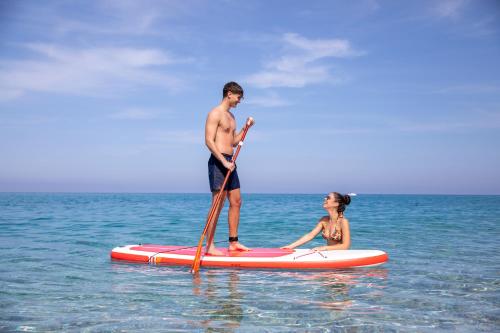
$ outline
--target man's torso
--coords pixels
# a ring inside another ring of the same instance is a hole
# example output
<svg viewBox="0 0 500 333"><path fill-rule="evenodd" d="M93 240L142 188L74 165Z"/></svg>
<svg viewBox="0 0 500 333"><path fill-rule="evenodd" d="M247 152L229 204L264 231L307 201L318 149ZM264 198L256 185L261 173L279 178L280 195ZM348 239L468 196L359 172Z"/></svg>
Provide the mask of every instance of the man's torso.
<svg viewBox="0 0 500 333"><path fill-rule="evenodd" d="M220 113L220 118L217 129L216 133L215 142L218 150L222 153L233 155L233 146L236 124L234 117L230 111L220 110L215 111Z"/></svg>

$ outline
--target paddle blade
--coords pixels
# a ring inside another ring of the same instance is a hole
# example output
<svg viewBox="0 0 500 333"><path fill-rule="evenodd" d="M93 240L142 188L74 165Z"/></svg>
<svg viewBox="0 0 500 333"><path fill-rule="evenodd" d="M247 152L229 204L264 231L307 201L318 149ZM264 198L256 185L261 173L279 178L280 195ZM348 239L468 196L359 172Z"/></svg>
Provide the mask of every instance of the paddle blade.
<svg viewBox="0 0 500 333"><path fill-rule="evenodd" d="M191 269L191 273L193 274L197 274L199 270L201 261L201 254L203 241L205 233L203 233L200 239L197 249L194 259L193 264Z"/></svg>

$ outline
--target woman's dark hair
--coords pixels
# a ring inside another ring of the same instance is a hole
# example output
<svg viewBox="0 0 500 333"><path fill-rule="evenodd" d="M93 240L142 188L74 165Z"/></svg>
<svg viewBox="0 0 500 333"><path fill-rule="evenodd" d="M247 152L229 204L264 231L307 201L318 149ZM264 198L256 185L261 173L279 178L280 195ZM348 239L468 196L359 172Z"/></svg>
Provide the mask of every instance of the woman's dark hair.
<svg viewBox="0 0 500 333"><path fill-rule="evenodd" d="M234 94L238 94L242 96L243 98L244 91L243 93L243 88L237 83L232 81L227 83L226 83L223 88L223 97L224 99L227 95L229 91L230 92Z"/></svg>
<svg viewBox="0 0 500 333"><path fill-rule="evenodd" d="M337 192L333 192L335 199L339 204L338 209L337 207L337 212L342 214L345 210L347 205L349 205L351 201L349 194L343 195Z"/></svg>

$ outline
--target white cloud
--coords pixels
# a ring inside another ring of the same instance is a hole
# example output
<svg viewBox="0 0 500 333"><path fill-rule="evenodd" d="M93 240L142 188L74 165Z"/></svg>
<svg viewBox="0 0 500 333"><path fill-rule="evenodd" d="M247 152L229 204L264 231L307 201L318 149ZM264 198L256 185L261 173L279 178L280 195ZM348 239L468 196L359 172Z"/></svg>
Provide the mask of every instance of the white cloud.
<svg viewBox="0 0 500 333"><path fill-rule="evenodd" d="M279 87L302 87L310 84L322 82L332 79L330 75L329 67L320 63L320 60L327 58L340 58L361 55L361 53L353 50L348 40L339 39L318 39L314 40L306 38L294 33L287 33L282 36L281 41L284 47L284 53L280 58L272 60L265 64L263 70L249 76L246 80L248 83L260 88Z"/></svg>
<svg viewBox="0 0 500 333"><path fill-rule="evenodd" d="M304 51L304 56L309 62L324 57L345 57L357 54L352 49L349 42L347 40L337 39L325 39L311 40L294 33L288 33L283 36L284 41L289 45L295 47L300 50Z"/></svg>
<svg viewBox="0 0 500 333"><path fill-rule="evenodd" d="M7 91L16 91L17 96L29 91L61 93L80 95L107 96L145 86L152 86L165 89L169 91L175 91L183 87L183 81L171 75L166 74L164 68L169 65L191 61L191 59L180 58L173 56L166 51L155 49L120 48L69 49L57 45L45 44L27 44L23 46L35 52L38 57L32 60L0 60L0 89Z"/></svg>

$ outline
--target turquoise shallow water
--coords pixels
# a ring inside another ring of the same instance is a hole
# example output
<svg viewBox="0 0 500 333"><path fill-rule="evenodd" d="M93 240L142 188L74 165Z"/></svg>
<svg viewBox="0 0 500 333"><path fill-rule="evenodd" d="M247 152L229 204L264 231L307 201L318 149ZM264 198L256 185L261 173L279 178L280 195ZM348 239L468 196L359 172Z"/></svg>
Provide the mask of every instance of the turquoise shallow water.
<svg viewBox="0 0 500 333"><path fill-rule="evenodd" d="M333 271L290 271L219 269L202 269L198 279L194 279L187 268L116 263L109 260L109 251L115 246L135 243L196 244L204 224L210 198L204 194L20 194L0 193L0 331L137 332L165 331L254 332L318 332L341 331L354 332L393 331L422 332L447 331L459 332L496 331L500 330L500 196L437 196L361 195L354 198L346 213L351 222L353 249L379 249L388 252L391 262L379 267ZM277 247L288 243L309 230L323 213L321 206L323 195L253 195L244 195L239 238L248 246ZM227 239L227 224L225 218L218 222L217 241ZM319 237L307 247L324 244Z"/></svg>

